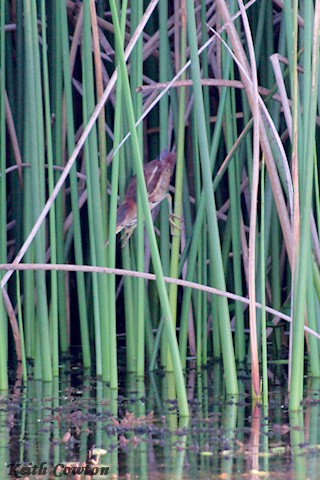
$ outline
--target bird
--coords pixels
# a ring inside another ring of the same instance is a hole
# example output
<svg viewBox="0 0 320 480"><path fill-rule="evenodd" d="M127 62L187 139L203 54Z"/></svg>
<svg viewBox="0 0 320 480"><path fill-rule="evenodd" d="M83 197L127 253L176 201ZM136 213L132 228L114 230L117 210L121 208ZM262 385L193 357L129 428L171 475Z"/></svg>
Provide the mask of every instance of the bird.
<svg viewBox="0 0 320 480"><path fill-rule="evenodd" d="M165 148L158 158L144 164L143 168L147 191L149 206L151 212L166 197L168 201L170 214L170 223L174 225L172 218L172 200L168 190L175 166L176 160L176 153L169 152ZM125 194L123 203L117 208L116 235L124 229L124 241L122 246L124 247L135 229L137 222L137 185L136 176L133 176L129 183Z"/></svg>

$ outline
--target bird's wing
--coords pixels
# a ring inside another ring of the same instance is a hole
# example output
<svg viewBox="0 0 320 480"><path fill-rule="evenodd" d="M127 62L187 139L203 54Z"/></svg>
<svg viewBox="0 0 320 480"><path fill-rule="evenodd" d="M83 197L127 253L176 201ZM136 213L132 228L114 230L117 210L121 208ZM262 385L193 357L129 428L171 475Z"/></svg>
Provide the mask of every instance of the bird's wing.
<svg viewBox="0 0 320 480"><path fill-rule="evenodd" d="M145 164L144 168L144 172L146 183L148 195L148 197L153 194L159 182L163 167L163 165L161 161L156 159L152 161Z"/></svg>
<svg viewBox="0 0 320 480"><path fill-rule="evenodd" d="M159 179L162 169L162 163L157 159L152 161L145 164L143 168L146 182L148 197L152 194L159 181ZM126 191L124 201L131 199L136 201L136 193L137 189L136 180L136 176L133 176L128 186Z"/></svg>
<svg viewBox="0 0 320 480"><path fill-rule="evenodd" d="M136 176L133 176L130 181L127 188L124 199L125 201L131 199L135 201L136 201L136 190L137 186L136 185Z"/></svg>

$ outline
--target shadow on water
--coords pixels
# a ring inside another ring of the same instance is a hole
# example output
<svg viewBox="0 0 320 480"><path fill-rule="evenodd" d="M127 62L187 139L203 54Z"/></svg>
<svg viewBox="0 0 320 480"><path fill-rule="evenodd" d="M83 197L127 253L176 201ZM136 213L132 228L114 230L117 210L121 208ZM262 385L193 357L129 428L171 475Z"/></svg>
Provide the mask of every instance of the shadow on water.
<svg viewBox="0 0 320 480"><path fill-rule="evenodd" d="M150 374L146 381L137 379L131 375L124 376L124 384L118 392L111 391L107 386L68 364L62 367L60 379L51 384L30 380L26 388L16 381L9 396L0 397L0 458L1 478L60 478L189 479L289 479L301 480L318 478L320 450L319 408L319 380L314 380L309 386L307 399L301 411L289 415L287 408L287 396L281 385L283 381L282 372L276 371L268 410L258 405L252 406L245 374L239 381L241 394L238 398L227 398L220 393L224 391L222 370L218 364L198 373L190 367L187 379L191 416L189 422L178 417L173 380L170 375Z"/></svg>

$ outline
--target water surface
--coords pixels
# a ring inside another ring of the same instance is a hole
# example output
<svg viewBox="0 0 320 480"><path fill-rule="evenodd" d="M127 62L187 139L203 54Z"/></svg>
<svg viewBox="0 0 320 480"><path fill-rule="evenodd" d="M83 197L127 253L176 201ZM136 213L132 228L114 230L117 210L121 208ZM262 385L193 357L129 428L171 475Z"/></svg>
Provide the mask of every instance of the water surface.
<svg viewBox="0 0 320 480"><path fill-rule="evenodd" d="M236 398L229 398L224 395L223 375L219 363L198 373L190 367L187 379L191 416L190 420L179 418L173 377L157 373L140 380L131 375L124 375L122 385L118 392L110 390L106 384L82 372L80 366L73 366L68 362L62 366L60 378L50 385L30 379L26 387L16 378L9 396L0 397L0 454L1 478L88 478L92 478L89 473L97 473L93 478L154 479L287 479L318 479L320 468L319 380L309 384L307 399L300 412L288 415L286 388L281 386L286 383L285 371L275 369L273 375L269 407L264 409L260 404L252 405L245 370L239 382L241 394ZM87 467L87 476L63 475L76 466ZM102 448L102 454L97 456L96 448Z"/></svg>

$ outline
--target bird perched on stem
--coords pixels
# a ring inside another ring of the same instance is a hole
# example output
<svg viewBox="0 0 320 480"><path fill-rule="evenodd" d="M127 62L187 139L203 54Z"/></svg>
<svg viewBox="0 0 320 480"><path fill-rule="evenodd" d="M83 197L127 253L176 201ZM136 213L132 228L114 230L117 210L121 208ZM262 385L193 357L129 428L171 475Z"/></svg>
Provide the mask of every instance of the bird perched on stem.
<svg viewBox="0 0 320 480"><path fill-rule="evenodd" d="M149 205L151 211L166 197L169 204L171 226L174 225L172 218L172 202L170 194L168 192L169 185L172 177L176 161L176 154L168 152L165 148L162 152L159 158L147 163L143 167L148 197ZM133 176L129 183L125 194L123 203L119 206L117 211L116 234L125 229L123 247L127 242L135 229L137 222L137 189L136 176Z"/></svg>

